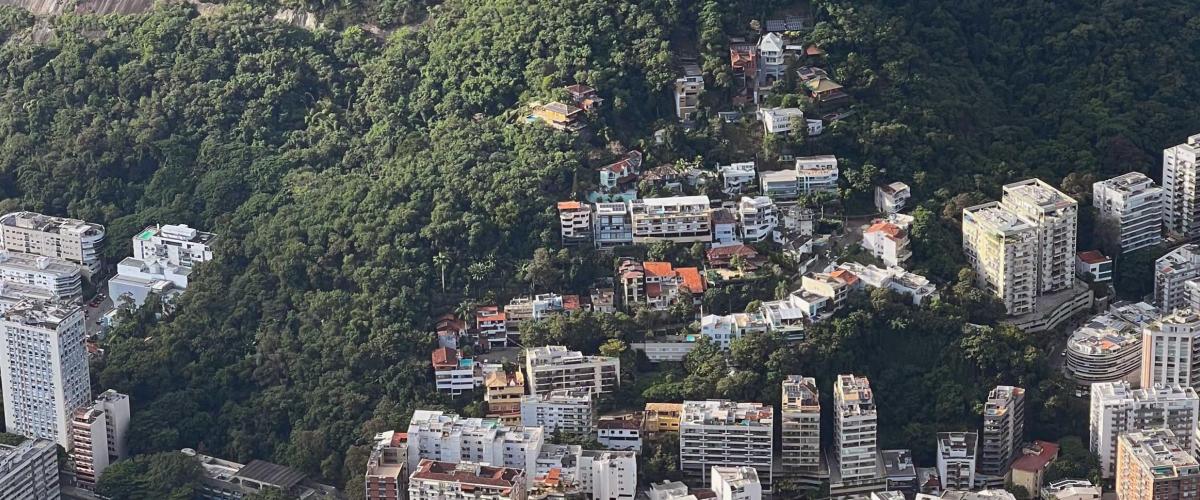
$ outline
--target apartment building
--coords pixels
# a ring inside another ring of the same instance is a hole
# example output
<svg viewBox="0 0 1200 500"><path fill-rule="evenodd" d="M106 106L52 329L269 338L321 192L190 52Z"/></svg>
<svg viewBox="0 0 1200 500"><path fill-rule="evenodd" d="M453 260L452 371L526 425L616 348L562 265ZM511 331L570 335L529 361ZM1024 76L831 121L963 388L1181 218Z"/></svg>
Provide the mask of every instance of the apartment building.
<svg viewBox="0 0 1200 500"><path fill-rule="evenodd" d="M1165 314L1185 306L1187 300L1185 283L1200 277L1200 244L1189 243L1178 247L1156 260L1155 269L1154 305Z"/></svg>
<svg viewBox="0 0 1200 500"><path fill-rule="evenodd" d="M481 367L470 358L460 358L458 350L443 347L433 350L431 356L431 362L435 377L435 386L438 391L455 396L470 392L483 383L483 372Z"/></svg>
<svg viewBox="0 0 1200 500"><path fill-rule="evenodd" d="M1055 443L1040 441L1034 441L1028 445L1022 447L1021 454L1013 463L1011 467L1011 481L1013 485L1021 487L1030 492L1041 491L1045 473L1051 463L1058 458L1059 446Z"/></svg>
<svg viewBox="0 0 1200 500"><path fill-rule="evenodd" d="M46 291L58 300L71 301L81 297L83 290L83 269L77 264L57 258L9 252L0 250L0 282L30 286Z"/></svg>
<svg viewBox="0 0 1200 500"><path fill-rule="evenodd" d="M7 310L25 300L39 301L52 301L56 299L56 295L42 288L30 285L20 284L8 282L0 279L0 314L3 314Z"/></svg>
<svg viewBox="0 0 1200 500"><path fill-rule="evenodd" d="M159 225L147 227L132 238L133 258L144 261L159 261L172 265L190 268L199 263L213 260L213 243L216 238L215 234L194 229L185 224L180 225Z"/></svg>
<svg viewBox="0 0 1200 500"><path fill-rule="evenodd" d="M973 432L939 432L937 436L938 447L937 468L942 487L946 489L963 490L972 490L975 483L975 468L978 443L978 435Z"/></svg>
<svg viewBox="0 0 1200 500"><path fill-rule="evenodd" d="M676 113L680 122L687 123L694 121L700 102L700 96L704 90L704 77L700 67L696 64L684 64L683 69L684 75L675 80L674 92Z"/></svg>
<svg viewBox="0 0 1200 500"><path fill-rule="evenodd" d="M768 196L747 197L743 196L738 203L737 214L741 229L741 240L748 242L761 242L771 237L778 223L778 215L774 204Z"/></svg>
<svg viewBox="0 0 1200 500"><path fill-rule="evenodd" d="M79 408L74 413L72 421L72 446L70 454L75 466L76 478L79 485L86 489L92 489L107 467L118 460L129 456L126 447L125 436L129 425L130 409L128 396L110 389L101 394L91 405Z"/></svg>
<svg viewBox="0 0 1200 500"><path fill-rule="evenodd" d="M892 223L885 221L878 221L866 228L862 234L861 246L889 267L899 266L910 258L912 254L909 244L909 237L907 231Z"/></svg>
<svg viewBox="0 0 1200 500"><path fill-rule="evenodd" d="M1077 201L1039 179L1028 179L1003 186L1002 206L1007 210L1023 218L1035 227L1038 242L1035 254L1038 294L1045 294L1070 288L1074 282L1074 260L1076 249L1078 206Z"/></svg>
<svg viewBox="0 0 1200 500"><path fill-rule="evenodd" d="M789 374L782 383L781 414L781 474L790 477L797 475L813 476L817 474L820 465L821 447L821 435L820 428L821 410L816 382L815 378Z"/></svg>
<svg viewBox="0 0 1200 500"><path fill-rule="evenodd" d="M1071 378L1081 385L1102 382L1112 382L1124 379L1141 380L1139 370L1142 361L1143 329L1159 318L1158 309L1143 302L1113 304L1108 310L1093 317L1073 331L1067 342L1065 367Z"/></svg>
<svg viewBox="0 0 1200 500"><path fill-rule="evenodd" d="M1194 498L1200 493L1200 463L1190 454L1188 443L1167 429L1149 429L1121 435L1119 439L1115 488L1119 500L1150 500Z"/></svg>
<svg viewBox="0 0 1200 500"><path fill-rule="evenodd" d="M88 404L91 398L87 358L84 348L85 320L83 310L77 306L54 302L21 301L0 315L0 380L2 384L6 431L31 438L52 440L69 451L73 445L71 423L75 410Z"/></svg>
<svg viewBox="0 0 1200 500"><path fill-rule="evenodd" d="M569 351L565 346L543 346L525 349L526 373L531 394L547 394L556 389L586 389L595 394L614 392L620 384L620 361L616 357L586 356L577 351Z"/></svg>
<svg viewBox="0 0 1200 500"><path fill-rule="evenodd" d="M832 455L836 463L830 465L831 469L836 468L840 484L880 479L879 451L877 445L877 411L869 381L866 377L862 377L851 374L839 375L834 387L834 442Z"/></svg>
<svg viewBox="0 0 1200 500"><path fill-rule="evenodd" d="M211 260L213 256L212 246L216 236L212 233L199 231L186 225L159 225L147 227L132 238L133 256L124 259L117 265L117 275L108 281L109 294L115 301L124 296L131 299L134 307L140 307L151 293L168 300L188 287L192 270L197 264Z"/></svg>
<svg viewBox="0 0 1200 500"><path fill-rule="evenodd" d="M1200 146L1200 134L1189 136L1186 142L1164 150L1162 167L1164 200L1163 211L1163 223L1167 232L1185 237L1195 237L1200 229L1200 190L1198 190L1198 176L1197 151Z"/></svg>
<svg viewBox="0 0 1200 500"><path fill-rule="evenodd" d="M710 211L711 233L711 247L722 247L736 245L741 243L738 219L732 210L725 208L717 208Z"/></svg>
<svg viewBox="0 0 1200 500"><path fill-rule="evenodd" d="M1189 309L1177 309L1172 313L1148 324L1143 330L1141 368L1141 381L1143 386L1179 384L1185 386L1194 386L1200 383L1200 311Z"/></svg>
<svg viewBox="0 0 1200 500"><path fill-rule="evenodd" d="M375 434L371 454L368 460L364 480L364 491L366 500L401 500L407 496L407 435L393 431L387 431Z"/></svg>
<svg viewBox="0 0 1200 500"><path fill-rule="evenodd" d="M681 421L684 405L679 403L655 403L646 403L644 410L644 428L646 432L652 434L661 432L674 433L678 433L680 430Z"/></svg>
<svg viewBox="0 0 1200 500"><path fill-rule="evenodd" d="M1037 293L1035 273L1038 235L1034 226L1015 214L1003 208L996 201L964 209L962 226L964 254L975 272L977 286L1000 297L1009 315L1017 315L1033 312Z"/></svg>
<svg viewBox="0 0 1200 500"><path fill-rule="evenodd" d="M834 155L819 155L821 156L801 157L795 159L795 169L798 176L798 189L803 194L810 194L818 192L836 192L838 185L839 176L838 161Z"/></svg>
<svg viewBox="0 0 1200 500"><path fill-rule="evenodd" d="M29 439L15 446L0 445L0 498L9 499L62 499L57 449L53 441L37 439Z"/></svg>
<svg viewBox="0 0 1200 500"><path fill-rule="evenodd" d="M564 246L574 246L591 243L593 227L591 205L575 201L559 201L557 205L559 216L560 232Z"/></svg>
<svg viewBox="0 0 1200 500"><path fill-rule="evenodd" d="M690 267L674 268L669 262L655 262L649 261L640 263L628 258L623 258L618 266L617 275L622 291L623 306L629 311L637 304L642 304L653 310L667 310L674 302L685 298L690 292L692 302L697 304L706 287L698 268Z"/></svg>
<svg viewBox="0 0 1200 500"><path fill-rule="evenodd" d="M491 348L508 346L510 341L507 314L494 305L478 307L475 312L475 328L481 340L486 341Z"/></svg>
<svg viewBox="0 0 1200 500"><path fill-rule="evenodd" d="M783 39L777 33L768 33L760 39L758 46L759 61L758 65L758 69L760 73L767 77L769 81L781 77L786 69L786 63L784 57L785 44Z"/></svg>
<svg viewBox="0 0 1200 500"><path fill-rule="evenodd" d="M702 196L681 196L661 198L647 198L630 202L630 210L634 243L648 243L658 241L670 241L678 243L711 242L712 236L709 197Z"/></svg>
<svg viewBox="0 0 1200 500"><path fill-rule="evenodd" d="M1089 425L1089 449L1100 457L1102 475L1106 478L1112 477L1116 469L1118 436L1128 432L1163 427L1170 429L1181 441L1190 447L1196 436L1197 415L1200 411L1200 400L1193 388L1176 384L1167 386L1161 385L1134 390L1127 381L1093 384L1091 390Z"/></svg>
<svg viewBox="0 0 1200 500"><path fill-rule="evenodd" d="M85 277L89 277L101 269L100 244L104 241L105 229L102 225L88 223L81 220L48 216L32 212L14 212L0 217L0 248L12 252L36 255L60 259L79 264Z"/></svg>
<svg viewBox="0 0 1200 500"><path fill-rule="evenodd" d="M583 450L579 457L579 467L578 478L583 491L590 492L590 500L634 500L637 489L637 457L633 451Z"/></svg>
<svg viewBox="0 0 1200 500"><path fill-rule="evenodd" d="M634 240L632 219L629 205L622 202L601 202L595 204L593 234L595 246L601 249L633 244Z"/></svg>
<svg viewBox="0 0 1200 500"><path fill-rule="evenodd" d="M886 185L876 187L875 194L875 205L878 211L883 214L890 214L902 211L907 205L908 200L911 198L911 190L909 186L902 182L893 182Z"/></svg>
<svg viewBox="0 0 1200 500"><path fill-rule="evenodd" d="M984 407L984 421L977 472L994 477L1001 477L1005 476L1024 439L1025 403L1025 392L1023 388L1010 386L998 386L990 391Z"/></svg>
<svg viewBox="0 0 1200 500"><path fill-rule="evenodd" d="M757 470L751 467L730 467L712 466L710 488L715 494L715 500L763 500L762 486L758 478Z"/></svg>
<svg viewBox="0 0 1200 500"><path fill-rule="evenodd" d="M545 442L545 435L540 427L507 427L493 419L465 418L439 411L417 410L413 415L407 430L407 457L409 470L415 471L422 459L454 463L464 462L483 463L526 470L535 470L535 462Z"/></svg>
<svg viewBox="0 0 1200 500"><path fill-rule="evenodd" d="M743 192L753 185L757 176L756 171L755 162L751 161L747 162L733 163L729 165L719 165L718 170L723 182L722 190L726 195L733 196Z"/></svg>
<svg viewBox="0 0 1200 500"><path fill-rule="evenodd" d="M873 265L864 265L854 262L847 262L836 265L838 269L847 271L859 279L864 286L876 288L886 288L911 297L913 304L919 306L932 300L939 296L935 285L923 276L906 271L900 267L889 267L885 269L881 269Z"/></svg>
<svg viewBox="0 0 1200 500"><path fill-rule="evenodd" d="M526 489L526 473L520 469L505 467L496 467L468 462L445 462L425 459L420 461L408 481L408 500L443 500L465 498L477 500L526 500L528 497Z"/></svg>
<svg viewBox="0 0 1200 500"><path fill-rule="evenodd" d="M521 424L521 399L525 393L524 374L518 370L510 374L502 370L497 370L487 375L485 379L485 401L487 405L487 417L497 419L503 424L512 426Z"/></svg>
<svg viewBox="0 0 1200 500"><path fill-rule="evenodd" d="M805 128L806 124L803 111L798 108L787 108L783 107L767 108L763 107L758 110L757 114L758 118L763 124L765 134L782 134L791 133L796 126Z"/></svg>
<svg viewBox="0 0 1200 500"><path fill-rule="evenodd" d="M755 468L765 490L769 490L773 479L773 407L759 403L735 402L724 400L708 400L704 401L684 401L680 423L679 437L680 447L680 469L686 479L698 485L709 484L711 480L711 467L716 466L743 466Z"/></svg>
<svg viewBox="0 0 1200 500"><path fill-rule="evenodd" d="M1130 172L1110 179L1093 183L1093 205L1098 211L1101 220L1110 227L1114 227L1121 253L1127 253L1143 248L1160 244L1162 240L1164 193L1148 176L1139 172Z"/></svg>
<svg viewBox="0 0 1200 500"><path fill-rule="evenodd" d="M642 433L644 422L644 415L640 412L634 412L629 414L600 417L596 423L596 434L597 440L605 449L614 450L640 452L643 444Z"/></svg>
<svg viewBox="0 0 1200 500"><path fill-rule="evenodd" d="M534 295L530 297L515 297L504 307L505 319L508 332L517 332L525 321L545 319L552 315L569 313L579 311L581 307L579 296L575 295L563 295L552 293Z"/></svg>
<svg viewBox="0 0 1200 500"><path fill-rule="evenodd" d="M545 432L578 435L590 434L593 430L595 418L593 405L592 394L588 389L557 389L544 394L534 394L522 397L520 404L522 425L528 427L542 427Z"/></svg>

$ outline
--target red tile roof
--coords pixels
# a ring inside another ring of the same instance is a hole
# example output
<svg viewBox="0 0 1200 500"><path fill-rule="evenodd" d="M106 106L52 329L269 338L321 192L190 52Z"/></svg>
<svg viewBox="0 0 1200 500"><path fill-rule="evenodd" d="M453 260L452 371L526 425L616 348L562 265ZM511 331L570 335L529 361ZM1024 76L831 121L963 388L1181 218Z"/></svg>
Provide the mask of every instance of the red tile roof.
<svg viewBox="0 0 1200 500"><path fill-rule="evenodd" d="M1094 250L1078 252L1077 256L1080 260L1088 264L1098 264L1110 261L1110 259L1098 251Z"/></svg>
<svg viewBox="0 0 1200 500"><path fill-rule="evenodd" d="M1026 453L1014 460L1012 468L1016 470L1020 470L1030 472L1035 472L1043 470L1048 464L1056 458L1060 447L1054 443L1042 441L1034 441L1033 446L1024 449L1032 448L1041 450L1037 453Z"/></svg>
<svg viewBox="0 0 1200 500"><path fill-rule="evenodd" d="M859 278L853 273L845 269L838 269L830 273L830 277L831 277L849 285L853 285L859 281Z"/></svg>
<svg viewBox="0 0 1200 500"><path fill-rule="evenodd" d="M687 287L693 294L699 294L704 292L705 288L705 284L697 268L691 267L687 268L679 268L676 271L683 281L683 286Z"/></svg>
<svg viewBox="0 0 1200 500"><path fill-rule="evenodd" d="M557 205L558 210L577 210L581 208L581 203L577 201L559 201Z"/></svg>
<svg viewBox="0 0 1200 500"><path fill-rule="evenodd" d="M675 275L675 271L672 269L672 265L667 262L661 262L647 261L643 263L643 268L647 276L658 277L670 277Z"/></svg>
<svg viewBox="0 0 1200 500"><path fill-rule="evenodd" d="M576 311L580 309L580 297L577 295L562 295L562 301L564 310L569 311Z"/></svg>
<svg viewBox="0 0 1200 500"><path fill-rule="evenodd" d="M459 359L457 351L450 348L443 347L434 350L431 356L432 364L435 370L440 369L451 369L457 367Z"/></svg>
<svg viewBox="0 0 1200 500"><path fill-rule="evenodd" d="M904 234L904 230L894 224L887 222L878 222L871 225L868 229L864 231L865 233L882 232L893 237L902 237Z"/></svg>
<svg viewBox="0 0 1200 500"><path fill-rule="evenodd" d="M523 480L521 471L517 469L479 465L476 469L478 473L474 473L468 470L465 463L461 468L459 464L422 459L418 468L411 477L415 479L435 480L460 483L464 486L475 485L509 489L516 485L518 480Z"/></svg>
<svg viewBox="0 0 1200 500"><path fill-rule="evenodd" d="M752 258L758 255L756 250L752 247L742 244L719 247L714 247L708 250L706 254L706 258L711 261L712 260L729 259L736 255L748 258Z"/></svg>

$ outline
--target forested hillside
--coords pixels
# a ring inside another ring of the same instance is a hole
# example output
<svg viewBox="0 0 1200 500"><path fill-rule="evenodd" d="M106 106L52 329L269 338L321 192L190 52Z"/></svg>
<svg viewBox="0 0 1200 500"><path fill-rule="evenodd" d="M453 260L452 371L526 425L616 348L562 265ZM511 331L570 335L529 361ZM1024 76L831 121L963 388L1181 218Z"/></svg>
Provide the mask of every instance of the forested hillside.
<svg viewBox="0 0 1200 500"><path fill-rule="evenodd" d="M687 135L675 128L667 85L676 77L676 51L692 43L704 57L725 50L712 31L739 33L780 2L720 0L448 0L382 39L359 27L308 31L267 20L265 9L233 3L205 18L188 6L164 5L142 16L65 15L52 20L55 35L42 44L23 41L33 19L7 8L0 18L6 41L0 55L0 212L21 208L100 221L108 225L110 261L128 253L128 237L149 222L177 221L212 230L222 237L217 260L200 268L174 316L160 321L148 313L129 319L109 339L107 362L93 369L100 386L129 393L135 405L130 441L138 453L193 447L238 460L265 458L292 465L340 485L361 472L369 433L403 426L413 407L452 404L434 393L427 366L432 318L469 298L505 292L537 248L558 249L553 202L572 194L579 171L592 176L587 150L615 139L634 146L662 127L681 139L675 152L657 153L664 162L695 155L718 156L720 126ZM1104 175L1155 169L1157 151L1193 133L1200 106L1199 18L1189 0L1043 0L883 1L817 0L818 24L812 36L829 54L835 77L854 92L857 114L832 126L822 147L845 158L854 187L886 179L909 181L920 204L914 231L918 270L953 283L961 266L955 206L996 194L1005 181L1035 174L1057 184L1069 173ZM945 371L922 375L896 368L878 378L899 384L921 376L912 398L935 397L940 375L997 369L1024 376L1038 353L984 353L1024 339L955 339L959 327L930 319L931 327L918 338L947 357ZM924 324L891 322L883 305L823 329L796 352L810 358L804 366L832 370L887 357L875 335L907 335ZM609 101L592 142L522 122L522 105L575 81L595 86ZM959 386L917 415L881 412L885 429L903 429L903 437L928 431L913 417L972 418L958 402L975 400L983 388ZM965 299L942 317L965 322ZM567 258L561 265L569 274L588 261Z"/></svg>

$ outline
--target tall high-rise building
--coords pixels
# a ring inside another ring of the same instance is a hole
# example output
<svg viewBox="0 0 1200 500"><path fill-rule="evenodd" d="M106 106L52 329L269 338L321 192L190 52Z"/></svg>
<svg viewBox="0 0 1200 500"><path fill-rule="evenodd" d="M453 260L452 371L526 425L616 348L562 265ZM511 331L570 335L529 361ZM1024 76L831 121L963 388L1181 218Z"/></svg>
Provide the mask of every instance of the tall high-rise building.
<svg viewBox="0 0 1200 500"><path fill-rule="evenodd" d="M773 407L759 403L709 400L705 401L685 401L681 415L679 436L680 450L680 468L683 475L697 485L708 484L712 466L746 466L755 468L765 489L769 489L773 479Z"/></svg>
<svg viewBox="0 0 1200 500"><path fill-rule="evenodd" d="M6 428L8 432L34 438L51 440L67 449L72 449L72 420L75 410L88 404L90 397L90 385L86 353L84 348L85 318L81 307L62 303L26 300L13 306L0 315L0 379L2 386Z"/></svg>
<svg viewBox="0 0 1200 500"><path fill-rule="evenodd" d="M974 432L942 432L937 435L938 445L937 468L942 487L946 489L959 490L971 490L975 482L975 470L978 441L978 435Z"/></svg>
<svg viewBox="0 0 1200 500"><path fill-rule="evenodd" d="M72 443L71 456L75 464L76 478L81 486L88 489L92 488L108 466L120 459L128 456L126 448L125 435L129 425L130 409L128 396L110 389L101 394L91 405L79 408L75 411L72 422Z"/></svg>
<svg viewBox="0 0 1200 500"><path fill-rule="evenodd" d="M1200 382L1200 312L1189 309L1178 309L1143 328L1141 374L1141 384L1146 387L1175 384L1193 387Z"/></svg>
<svg viewBox="0 0 1200 500"><path fill-rule="evenodd" d="M1024 388L1009 386L998 386L990 392L984 407L984 423L982 435L982 443L978 465L978 472L989 476L1002 477L1007 473L1012 461L1019 452L1024 436Z"/></svg>
<svg viewBox="0 0 1200 500"><path fill-rule="evenodd" d="M1187 444L1167 429L1152 429L1122 434L1119 439L1115 488L1119 500L1153 500L1194 498L1200 489L1200 463L1189 453Z"/></svg>
<svg viewBox="0 0 1200 500"><path fill-rule="evenodd" d="M1189 243L1178 247L1156 260L1155 269L1154 305L1165 314L1186 306L1187 302L1186 283L1200 277L1200 244Z"/></svg>
<svg viewBox="0 0 1200 500"><path fill-rule="evenodd" d="M999 203L991 202L964 209L962 226L964 253L975 271L976 285L998 296L1004 304L1008 313L1012 315L1024 314L1033 311L1036 298L1036 277L1035 273L1037 238L1036 229L1023 219L1001 207Z"/></svg>
<svg viewBox="0 0 1200 500"><path fill-rule="evenodd" d="M1113 475L1116 465L1118 436L1127 432L1162 427L1169 428L1187 446L1192 446L1200 407L1200 400L1193 388L1174 384L1167 386L1160 385L1148 388L1133 390L1127 381L1092 384L1089 423L1089 448L1100 457L1102 475L1107 478Z"/></svg>
<svg viewBox="0 0 1200 500"><path fill-rule="evenodd" d="M9 499L61 499L61 488L59 480L57 449L52 441L36 439L29 439L16 446L0 445L0 498Z"/></svg>
<svg viewBox="0 0 1200 500"><path fill-rule="evenodd" d="M1099 212L1101 220L1114 229L1121 252L1126 253L1162 243L1163 191L1147 176L1139 172L1130 172L1120 176L1093 184L1093 204Z"/></svg>
<svg viewBox="0 0 1200 500"><path fill-rule="evenodd" d="M831 469L836 466L842 483L878 479L880 467L877 443L877 411L869 381L866 377L861 377L850 374L838 375L834 390L834 444L833 455L837 464L831 464Z"/></svg>
<svg viewBox="0 0 1200 500"><path fill-rule="evenodd" d="M821 437L820 430L820 403L815 378L790 375L782 382L781 441L781 474L791 475L800 474L814 474L819 470Z"/></svg>
<svg viewBox="0 0 1200 500"><path fill-rule="evenodd" d="M1074 259L1076 250L1078 203L1074 199L1039 179L1028 179L1003 186L1002 206L1007 210L1025 219L1035 226L1038 237L1036 260L1037 276L1037 288L1039 295L1070 288L1074 281Z"/></svg>
<svg viewBox="0 0 1200 500"><path fill-rule="evenodd" d="M1169 233L1188 237L1196 236L1200 228L1200 189L1198 189L1198 174L1197 151L1200 146L1200 134L1190 136L1186 142L1164 150L1162 167L1163 175L1163 189L1165 194L1164 215L1164 227Z"/></svg>
<svg viewBox="0 0 1200 500"><path fill-rule="evenodd" d="M88 223L81 220L48 216L31 212L15 212L0 217L0 248L13 252L37 255L62 259L81 265L86 276L90 276L101 269L100 245L105 238L105 229L102 225Z"/></svg>

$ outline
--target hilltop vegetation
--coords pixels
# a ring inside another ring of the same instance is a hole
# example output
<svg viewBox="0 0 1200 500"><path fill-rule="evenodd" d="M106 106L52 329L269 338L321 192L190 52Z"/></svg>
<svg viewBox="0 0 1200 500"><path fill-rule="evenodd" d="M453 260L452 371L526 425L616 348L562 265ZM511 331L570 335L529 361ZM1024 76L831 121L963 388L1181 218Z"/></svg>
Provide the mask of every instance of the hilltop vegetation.
<svg viewBox="0 0 1200 500"><path fill-rule="evenodd" d="M633 146L672 119L666 84L674 78L672 43L693 39L710 69L722 53L720 33L745 33L749 20L784 2L652 0L452 0L439 4L419 26L402 27L382 40L357 27L310 31L266 21L263 8L234 4L207 18L188 6L164 5L145 15L122 17L63 16L54 20L55 36L44 44L4 43L0 53L0 211L21 208L103 221L110 229L109 260L128 253L127 238L146 223L170 221L211 229L223 237L217 260L202 267L175 316L162 320L144 312L128 319L108 341L108 360L96 370L99 385L130 393L135 405L131 443L139 454L190 447L238 460L261 458L286 463L341 485L362 471L365 435L402 425L413 407L455 405L434 393L427 368L431 319L471 296L512 293L517 272L539 247L558 250L553 201L572 195L579 171L590 175L587 151L615 138ZM954 206L981 196L995 197L1001 183L1034 174L1057 184L1069 173L1103 176L1133 170L1154 172L1157 150L1195 131L1200 95L1195 51L1200 25L1189 1L914 1L902 6L882 1L818 0L814 39L828 51L834 76L855 94L857 114L831 127L818 147L843 158L859 189L882 179L909 181L921 203L914 232L918 270L953 284L961 264ZM974 422L966 404L980 400L988 382L1040 381L1032 340L1004 330L973 340L956 338L970 301L921 322L898 323L886 301L821 328L797 353L818 377L868 363L887 364L899 339L913 335L911 357L934 351L929 364L866 367L885 406L911 408L895 398L919 379L914 398L938 397L922 411L881 411L882 425L900 439L924 439L934 426ZM594 86L611 101L597 123L595 143L521 123L521 104L576 80ZM668 126L675 147L655 160L718 156L720 124L690 135ZM725 381L717 388L748 397L781 373L763 373L761 379ZM606 270L590 256L557 261L568 278ZM10 35L30 26L31 18L4 8L0 30ZM447 256L445 291L434 256ZM944 380L963 374L971 376L934 395ZM1047 398L1032 403L1058 411Z"/></svg>

